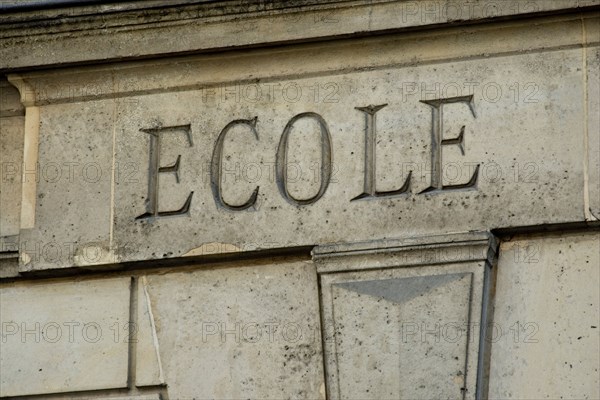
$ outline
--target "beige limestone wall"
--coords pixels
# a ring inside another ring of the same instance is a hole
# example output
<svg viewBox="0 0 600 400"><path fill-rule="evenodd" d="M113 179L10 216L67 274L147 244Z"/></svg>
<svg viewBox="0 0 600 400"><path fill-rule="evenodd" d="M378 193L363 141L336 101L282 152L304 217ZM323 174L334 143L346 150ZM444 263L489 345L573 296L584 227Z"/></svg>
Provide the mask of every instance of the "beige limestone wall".
<svg viewBox="0 0 600 400"><path fill-rule="evenodd" d="M600 215L599 0L374 1L218 2L179 0L167 5L152 1L1 13L0 22L0 110L0 397L22 399L112 399L155 400L184 399L599 399Z"/></svg>

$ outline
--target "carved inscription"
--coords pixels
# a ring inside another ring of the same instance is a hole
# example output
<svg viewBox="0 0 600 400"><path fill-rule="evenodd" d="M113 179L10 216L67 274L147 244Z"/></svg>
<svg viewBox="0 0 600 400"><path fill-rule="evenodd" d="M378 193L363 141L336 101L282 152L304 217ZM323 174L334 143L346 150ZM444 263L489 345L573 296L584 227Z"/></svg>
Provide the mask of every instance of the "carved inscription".
<svg viewBox="0 0 600 400"><path fill-rule="evenodd" d="M313 204L321 198L327 189L331 176L331 162L332 158L331 141L329 130L325 121L319 114L312 112L307 112L296 115L287 123L280 140L277 153L276 164L276 172L277 182L281 195L288 201L293 204L300 205L306 205ZM295 122L303 118L311 118L316 120L320 126L321 148L321 154L320 175L321 179L319 191L316 195L308 199L295 199L289 192L287 186L287 163L288 141L290 132Z"/></svg>
<svg viewBox="0 0 600 400"><path fill-rule="evenodd" d="M211 165L211 186L216 205L218 207L233 211L244 210L250 208L255 204L259 191L259 187L257 186L247 201L240 205L233 205L226 202L223 198L221 189L222 167L222 154L225 137L230 129L238 125L245 125L249 127L257 140L259 139L258 133L256 127L257 118L255 118L250 120L244 119L235 120L227 124L220 133L214 148Z"/></svg>
<svg viewBox="0 0 600 400"><path fill-rule="evenodd" d="M365 113L365 145L364 168L364 192L350 201L378 197L386 197L399 195L408 193L410 186L410 182L412 171L408 175L403 185L397 190L378 192L376 188L376 112L388 105L386 104L376 106L356 107L356 109Z"/></svg>
<svg viewBox="0 0 600 400"><path fill-rule="evenodd" d="M322 116L314 112L305 112L296 115L289 120L282 132L277 150L275 169L277 186L282 197L291 204L299 207L313 204L323 197L331 180L333 151L329 127ZM295 198L288 190L288 144L290 135L295 123L302 119L310 119L316 121L319 127L321 159L320 168L320 184L318 192L312 197L304 199ZM444 185L442 179L442 146L458 146L462 155L465 155L464 138L466 125L462 126L457 136L453 138L443 139L444 106L448 104L463 104L468 107L473 117L476 118L473 95L420 101L431 108L431 178L429 186L418 194L433 194L437 192L464 189L476 189L479 172L478 164L469 180L461 184ZM158 178L160 173L172 173L179 184L180 154L172 165L161 166L160 159L161 136L167 134L183 133L186 137L189 147L193 146L190 125L140 129L150 137L148 195L146 202L146 212L135 219L155 218L188 214L194 192L189 193L181 209L167 211L159 209L159 182ZM410 194L412 170L398 189L387 191L378 191L376 181L376 145L377 141L376 114L388 104L354 107L365 116L363 192L349 201L390 197ZM241 211L255 208L259 190L258 185L243 204L231 204L224 199L222 194L223 150L225 139L231 129L237 126L246 127L258 142L260 140L257 125L258 117L252 119L237 119L230 122L221 130L214 145L210 167L210 183L214 200L217 207L228 211Z"/></svg>
<svg viewBox="0 0 600 400"><path fill-rule="evenodd" d="M179 154L174 164L163 167L160 166L160 152L161 136L164 134L184 132L190 147L193 145L192 141L190 124L189 125L177 126L157 128L141 129L141 131L150 135L150 146L149 155L150 161L148 183L148 194L146 202L146 212L135 219L143 219L172 216L188 214L194 191L190 192L185 202L181 208L177 210L167 211L159 211L159 173L174 173L177 183L179 183L179 169L181 157Z"/></svg>
<svg viewBox="0 0 600 400"><path fill-rule="evenodd" d="M442 180L442 146L449 145L458 145L463 156L465 154L464 147L464 134L465 126L463 125L458 136L450 139L443 139L443 112L445 104L458 103L463 103L467 104L473 116L476 117L473 100L473 95L441 99L429 100L421 100L421 102L431 106L432 110L431 151L431 160L432 166L431 185L420 193L424 193L442 190L452 190L470 188L476 186L479 170L479 165L477 165L475 170L469 181L463 184L447 185L443 185Z"/></svg>

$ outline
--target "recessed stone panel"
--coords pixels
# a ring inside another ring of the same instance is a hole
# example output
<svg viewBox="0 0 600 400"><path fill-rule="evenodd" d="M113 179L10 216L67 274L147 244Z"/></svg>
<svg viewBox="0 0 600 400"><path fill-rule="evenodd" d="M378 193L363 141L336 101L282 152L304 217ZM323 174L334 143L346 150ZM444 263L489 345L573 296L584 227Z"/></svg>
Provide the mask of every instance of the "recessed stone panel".
<svg viewBox="0 0 600 400"><path fill-rule="evenodd" d="M339 389L339 399L359 399L434 398L446 395L460 396L465 385L465 371L468 337L465 328L468 324L471 284L471 274L451 274L406 278L396 278L338 283L332 285L335 340L337 354ZM372 351L377 346L382 351L378 355ZM442 338L442 329L446 337Z"/></svg>
<svg viewBox="0 0 600 400"><path fill-rule="evenodd" d="M330 399L400 399L473 398L485 391L485 360L488 354L485 344L481 338L489 304L489 283L492 278L492 272L486 259L488 249L494 252L494 245L486 246L484 238L472 237L459 244L449 235L445 244L429 237L419 244L374 242L352 245L338 249L330 248L317 249L315 254L319 266L324 323L328 394ZM435 250L439 256L437 266L428 253ZM421 263L413 262L416 253L420 253Z"/></svg>

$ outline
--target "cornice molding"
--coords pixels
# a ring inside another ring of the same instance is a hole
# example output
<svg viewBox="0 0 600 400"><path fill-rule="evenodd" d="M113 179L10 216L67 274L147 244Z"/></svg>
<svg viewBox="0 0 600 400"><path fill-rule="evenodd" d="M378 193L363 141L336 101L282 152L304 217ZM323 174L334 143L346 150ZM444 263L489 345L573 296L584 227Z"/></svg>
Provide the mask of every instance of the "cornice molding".
<svg viewBox="0 0 600 400"><path fill-rule="evenodd" d="M164 2L152 0L144 2L128 2L35 10L16 13L6 13L0 16L0 70L5 72L62 66L142 59L252 47L266 46L358 36L435 26L463 24L488 20L513 18L540 14L570 12L599 7L600 0L532 0L527 2L488 0L460 2L453 0L400 1L396 0L349 0L241 1L237 0L223 1L177 0L165 7Z"/></svg>
<svg viewBox="0 0 600 400"><path fill-rule="evenodd" d="M312 251L312 256L317 266L317 270L320 274L354 270L382 269L396 267L428 266L441 264L475 262L483 262L490 266L494 265L498 247L498 240L494 235L488 232L470 232L444 235L398 239L393 238L353 243L342 243L316 246Z"/></svg>

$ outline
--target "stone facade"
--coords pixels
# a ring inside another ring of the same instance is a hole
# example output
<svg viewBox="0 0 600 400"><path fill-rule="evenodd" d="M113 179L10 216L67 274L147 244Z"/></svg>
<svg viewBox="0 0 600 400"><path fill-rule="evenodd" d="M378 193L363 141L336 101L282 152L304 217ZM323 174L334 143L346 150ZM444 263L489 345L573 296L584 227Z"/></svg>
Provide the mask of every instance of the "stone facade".
<svg viewBox="0 0 600 400"><path fill-rule="evenodd" d="M600 0L253 1L85 2L77 5L61 0L35 3L3 2L0 20L0 323L0 398L105 399L483 399L600 399L600 74Z"/></svg>

